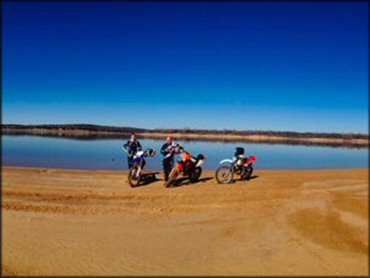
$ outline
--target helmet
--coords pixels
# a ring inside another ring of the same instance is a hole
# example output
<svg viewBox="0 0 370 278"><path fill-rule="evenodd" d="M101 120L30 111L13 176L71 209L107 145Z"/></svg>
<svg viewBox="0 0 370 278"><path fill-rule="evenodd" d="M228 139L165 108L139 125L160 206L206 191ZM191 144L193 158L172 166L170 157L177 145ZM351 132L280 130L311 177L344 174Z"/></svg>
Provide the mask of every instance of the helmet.
<svg viewBox="0 0 370 278"><path fill-rule="evenodd" d="M175 147L173 148L178 147L179 147L179 144L175 142L172 142L171 145L171 147Z"/></svg>
<svg viewBox="0 0 370 278"><path fill-rule="evenodd" d="M175 147L175 153L177 154L182 153L184 149L183 148L182 146L178 145Z"/></svg>
<svg viewBox="0 0 370 278"><path fill-rule="evenodd" d="M244 148L242 147L236 147L235 156L243 155L244 153Z"/></svg>
<svg viewBox="0 0 370 278"><path fill-rule="evenodd" d="M156 151L150 148L148 148L147 151L147 155L152 157L156 155Z"/></svg>

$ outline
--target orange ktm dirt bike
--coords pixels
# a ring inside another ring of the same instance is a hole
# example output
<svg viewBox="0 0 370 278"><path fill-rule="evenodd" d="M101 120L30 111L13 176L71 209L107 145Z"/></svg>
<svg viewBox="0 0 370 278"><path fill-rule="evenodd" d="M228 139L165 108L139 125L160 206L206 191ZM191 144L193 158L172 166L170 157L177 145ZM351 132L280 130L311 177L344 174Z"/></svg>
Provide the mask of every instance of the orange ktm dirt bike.
<svg viewBox="0 0 370 278"><path fill-rule="evenodd" d="M183 151L179 160L178 158L178 164L174 167L170 173L168 180L165 184L166 187L170 187L175 181L179 174L182 174L182 176L187 177L191 183L194 183L198 181L201 175L202 171L202 166L204 163L205 159L204 155L200 154L196 157L191 156L190 152Z"/></svg>

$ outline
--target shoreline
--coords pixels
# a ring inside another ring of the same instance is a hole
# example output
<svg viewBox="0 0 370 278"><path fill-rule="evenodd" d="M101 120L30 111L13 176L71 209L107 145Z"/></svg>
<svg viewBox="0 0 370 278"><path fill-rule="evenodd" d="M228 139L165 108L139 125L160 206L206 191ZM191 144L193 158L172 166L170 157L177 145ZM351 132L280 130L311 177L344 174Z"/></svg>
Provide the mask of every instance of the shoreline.
<svg viewBox="0 0 370 278"><path fill-rule="evenodd" d="M144 186L132 188L127 183L127 172L121 172L2 166L2 274L7 275L46 276L86 276L185 275L222 276L241 275L255 276L354 275L367 275L369 270L368 235L368 201L369 189L367 168L336 170L256 170L251 180L225 185L218 185L213 177L214 171L205 171L197 184L189 184L185 181L179 186L165 189L162 179Z"/></svg>
<svg viewBox="0 0 370 278"><path fill-rule="evenodd" d="M13 169L32 170L46 170L44 171L50 170L61 171L82 172L86 172L109 173L115 173L128 174L129 170L127 169L104 169L98 168L94 169L72 168L55 167L33 166L22 166L6 165L2 165L1 170ZM326 171L337 171L360 170L364 170L369 169L366 167L350 167L346 168L256 168L253 170L263 171L292 172L305 172ZM206 174L214 173L217 169L203 169L203 173L208 173ZM162 168L158 170L160 176L163 172ZM145 169L144 172L149 170L150 169Z"/></svg>
<svg viewBox="0 0 370 278"><path fill-rule="evenodd" d="M285 132L267 131L227 131L205 130L181 130L177 129L161 130L150 130L130 128L107 127L101 126L89 125L84 128L80 128L74 125L62 125L55 127L48 125L44 127L40 126L27 127L20 125L2 125L2 135L22 135L43 136L78 139L102 139L127 138L134 131L139 137L151 139L165 139L169 134L178 140L213 141L232 142L243 142L258 143L281 144L310 145L322 146L343 147L365 148L369 148L369 139L367 135L363 134L336 134L314 133Z"/></svg>

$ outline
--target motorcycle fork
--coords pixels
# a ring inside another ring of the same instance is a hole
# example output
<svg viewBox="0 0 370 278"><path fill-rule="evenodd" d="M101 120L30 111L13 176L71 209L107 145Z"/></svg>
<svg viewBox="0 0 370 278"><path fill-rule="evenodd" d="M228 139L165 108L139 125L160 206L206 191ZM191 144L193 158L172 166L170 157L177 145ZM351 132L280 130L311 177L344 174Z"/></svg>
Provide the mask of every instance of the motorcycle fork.
<svg viewBox="0 0 370 278"><path fill-rule="evenodd" d="M136 178L139 178L141 173L141 162L139 163L138 163L137 167L138 165L136 173Z"/></svg>

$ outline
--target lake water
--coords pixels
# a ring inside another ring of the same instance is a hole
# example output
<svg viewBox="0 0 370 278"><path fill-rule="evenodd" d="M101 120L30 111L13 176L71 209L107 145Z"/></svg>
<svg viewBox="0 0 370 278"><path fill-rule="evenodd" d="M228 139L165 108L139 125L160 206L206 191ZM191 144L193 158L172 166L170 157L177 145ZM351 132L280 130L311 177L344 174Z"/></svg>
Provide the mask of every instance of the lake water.
<svg viewBox="0 0 370 278"><path fill-rule="evenodd" d="M60 168L93 169L126 170L127 166L126 156L121 148L125 140L119 139L79 140L73 139L30 136L10 136L4 135L2 139L2 166L26 166ZM258 157L254 168L263 169L307 169L330 168L368 168L368 149L341 148L314 146L310 146L275 144L262 144L234 142L184 141L177 141L195 156L199 153L204 154L207 159L204 166L205 169L216 169L223 158L231 158L237 145L245 148L247 155L253 154ZM156 170L161 170L161 161L162 157L159 153L156 157L147 159L147 169ZM158 151L164 142L164 140L140 139L142 146L153 148Z"/></svg>

